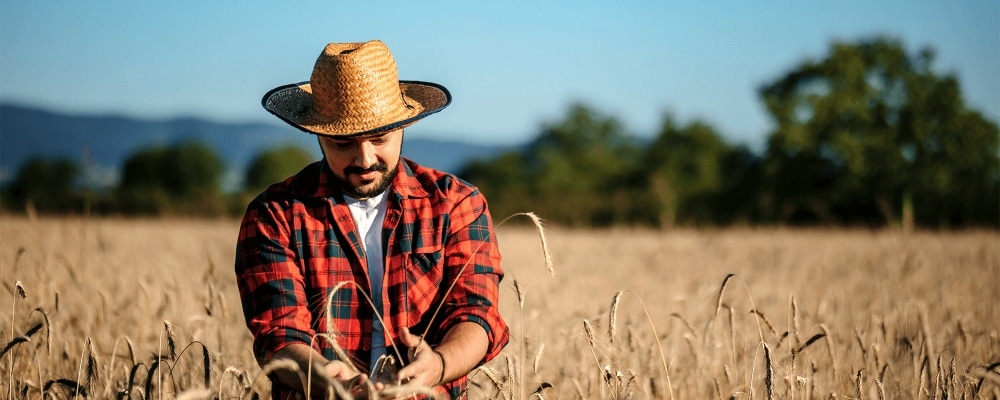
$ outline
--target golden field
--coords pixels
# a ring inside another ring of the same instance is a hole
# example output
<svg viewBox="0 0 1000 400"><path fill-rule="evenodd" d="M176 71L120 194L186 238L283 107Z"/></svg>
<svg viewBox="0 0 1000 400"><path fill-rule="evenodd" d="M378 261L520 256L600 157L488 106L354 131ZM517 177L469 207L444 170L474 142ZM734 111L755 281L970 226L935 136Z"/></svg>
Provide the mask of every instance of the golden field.
<svg viewBox="0 0 1000 400"><path fill-rule="evenodd" d="M507 276L502 284L501 310L511 327L511 341L501 357L474 372L470 398L539 399L672 399L829 398L846 399L999 398L1000 392L1000 235L996 231L903 233L894 231L752 228L658 231L634 229L586 230L549 229L545 234L555 273L550 277L536 229L522 224L497 228ZM237 398L250 398L269 389L251 353L251 339L245 328L231 264L239 221L28 218L0 216L0 281L4 286L0 308L3 354L0 358L0 388L3 398Z"/></svg>

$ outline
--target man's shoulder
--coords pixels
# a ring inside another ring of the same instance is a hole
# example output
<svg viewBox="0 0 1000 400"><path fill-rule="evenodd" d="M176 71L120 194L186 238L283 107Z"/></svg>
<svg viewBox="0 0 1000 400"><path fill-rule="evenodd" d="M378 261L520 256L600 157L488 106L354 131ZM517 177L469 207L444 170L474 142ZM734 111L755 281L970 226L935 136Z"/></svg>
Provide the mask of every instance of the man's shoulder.
<svg viewBox="0 0 1000 400"><path fill-rule="evenodd" d="M421 165L409 159L403 159L407 174L410 178L410 194L419 197L425 196L434 197L440 197L452 199L458 197L465 197L475 195L480 195L478 189L472 184L454 174Z"/></svg>
<svg viewBox="0 0 1000 400"><path fill-rule="evenodd" d="M263 203L289 203L310 198L315 194L318 188L319 180L321 169L319 164L321 160L307 165L297 173L281 181L270 185L255 197L252 203L262 204Z"/></svg>

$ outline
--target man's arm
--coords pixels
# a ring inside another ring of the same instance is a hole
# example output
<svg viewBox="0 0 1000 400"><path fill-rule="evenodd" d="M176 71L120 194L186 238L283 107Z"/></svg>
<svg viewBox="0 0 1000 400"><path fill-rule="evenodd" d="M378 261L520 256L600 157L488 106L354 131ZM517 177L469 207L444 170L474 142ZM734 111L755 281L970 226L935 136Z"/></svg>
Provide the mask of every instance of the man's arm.
<svg viewBox="0 0 1000 400"><path fill-rule="evenodd" d="M409 348L413 349L410 363L399 371L399 379L405 382L410 382L428 386L433 386L448 382L466 375L482 361L486 355L489 344L487 334L480 324L469 322L460 322L447 332L439 345L433 348L425 341L405 328L400 338L403 344Z"/></svg>
<svg viewBox="0 0 1000 400"><path fill-rule="evenodd" d="M410 363L398 372L401 380L432 386L454 381L467 375L473 369L496 356L508 340L507 327L497 309L499 283L503 275L493 225L484 198L474 187L464 187L471 191L455 204L449 212L452 230L444 249L442 292L446 290L441 320L432 322L444 331L442 336L435 335L431 340L441 340L434 348L417 335L424 332L410 332L404 327L399 341L410 349Z"/></svg>
<svg viewBox="0 0 1000 400"><path fill-rule="evenodd" d="M353 368L340 361L328 362L319 352L309 345L315 332L311 328L313 317L309 309L304 287L304 279L297 263L297 255L290 244L285 210L279 206L264 202L254 203L249 206L241 225L236 254L235 272L247 325L254 338L254 352L261 366L275 360L290 360L295 362L304 377L312 371L312 391L324 394L332 378L344 382L353 378L364 377ZM297 391L303 391L304 383L296 371L279 369L272 374L281 383Z"/></svg>
<svg viewBox="0 0 1000 400"><path fill-rule="evenodd" d="M471 323L477 325L486 336L487 346L485 356L477 361L478 365L489 361L496 357L508 342L508 328L499 312L499 286L504 274L493 224L485 200L481 194L473 188L473 192L455 204L450 213L452 230L445 245L444 268L442 290L453 284L444 298L440 323L436 323L447 335L459 324ZM431 340L439 339L444 340L444 336L437 336Z"/></svg>

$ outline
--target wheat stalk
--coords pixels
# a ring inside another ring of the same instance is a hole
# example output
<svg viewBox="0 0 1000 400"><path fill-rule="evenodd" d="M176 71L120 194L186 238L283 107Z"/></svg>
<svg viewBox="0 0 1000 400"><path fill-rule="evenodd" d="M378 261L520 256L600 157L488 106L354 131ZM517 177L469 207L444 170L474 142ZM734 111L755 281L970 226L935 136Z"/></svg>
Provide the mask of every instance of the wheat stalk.
<svg viewBox="0 0 1000 400"><path fill-rule="evenodd" d="M790 299L790 315L792 331L792 337L794 340L794 348L800 346L801 342L799 333L800 331L799 327L798 310L797 302L795 296L791 294Z"/></svg>
<svg viewBox="0 0 1000 400"><path fill-rule="evenodd" d="M179 353L174 361L177 364L179 358L183 356L192 346L197 345L201 346L201 365L203 369L202 381L205 388L211 388L211 365L214 358L206 345L200 341L195 340L185 346Z"/></svg>
<svg viewBox="0 0 1000 400"><path fill-rule="evenodd" d="M218 392L220 398L225 398L223 395L223 386L225 379L227 375L232 375L234 380L237 385L241 386L241 397L242 397L244 386L244 382L246 372L237 368L233 366L227 366L223 371L219 379L218 389L217 394Z"/></svg>
<svg viewBox="0 0 1000 400"><path fill-rule="evenodd" d="M732 359L734 366L736 365L737 353L736 349L735 334L735 320L733 308L734 307L726 306L729 318L729 328L730 348Z"/></svg>
<svg viewBox="0 0 1000 400"><path fill-rule="evenodd" d="M30 338L26 336L19 336L14 338L6 344L0 352L0 357L3 357L9 351L18 345L22 343L30 342ZM14 370L11 368L11 372Z"/></svg>
<svg viewBox="0 0 1000 400"><path fill-rule="evenodd" d="M12 341L14 338L14 328L16 317L16 309L17 305L20 301L24 300L28 297L23 285L21 281L17 280L15 284L15 293L13 305L12 304L11 323L10 337Z"/></svg>
<svg viewBox="0 0 1000 400"><path fill-rule="evenodd" d="M583 320L586 338L590 346L594 360L598 370L601 370L602 366L600 361L597 355L596 346L596 335L593 327L588 320Z"/></svg>
<svg viewBox="0 0 1000 400"><path fill-rule="evenodd" d="M761 343L764 349L765 362L766 366L765 377L765 390L768 400L773 400L774 390L774 382L773 377L774 375L773 364L769 346L765 343Z"/></svg>
<svg viewBox="0 0 1000 400"><path fill-rule="evenodd" d="M543 252L543 255L546 269L549 273L550 277L554 277L555 271L553 265L554 263L548 245L543 222L537 215L532 212L528 212L524 213L516 213L506 218L497 225L498 227L511 218L517 216L527 216L532 222L535 227L538 234Z"/></svg>
<svg viewBox="0 0 1000 400"><path fill-rule="evenodd" d="M571 378L571 381L574 385L574 387L579 398L580 399L586 399L589 397L585 396L583 388L580 382L575 378ZM588 392L589 394L589 389Z"/></svg>
<svg viewBox="0 0 1000 400"><path fill-rule="evenodd" d="M173 325L168 321L163 322L166 334L168 351L168 356L171 361L176 361L177 357L176 343L175 336L173 329Z"/></svg>
<svg viewBox="0 0 1000 400"><path fill-rule="evenodd" d="M698 338L698 335L696 331L690 323L679 314L677 313L671 313L670 316L677 319L681 321L689 332L693 337Z"/></svg>
<svg viewBox="0 0 1000 400"><path fill-rule="evenodd" d="M544 228L541 219L537 217L534 213L528 212L524 213L516 213L509 216L495 226L498 227L517 216L527 216L533 223L540 238L546 268L549 272L550 276L554 276L554 270L552 258L548 246ZM455 280L452 281L442 295L443 299L447 298L450 294L467 267L473 261L471 256L457 272ZM429 320L428 325L421 337L425 337L440 311L444 305L443 302L436 307ZM478 252L486 242L482 240L472 252L474 254Z"/></svg>
<svg viewBox="0 0 1000 400"><path fill-rule="evenodd" d="M993 362L995 363L981 365L968 374L971 376L980 378L978 379L973 395L974 398L978 398L984 382L988 380L1000 387L1000 362Z"/></svg>
<svg viewBox="0 0 1000 400"><path fill-rule="evenodd" d="M546 346L543 342L539 347L533 359L533 370L536 375L538 374L538 369L539 363L542 357L542 355L546 347Z"/></svg>
<svg viewBox="0 0 1000 400"><path fill-rule="evenodd" d="M93 379L97 373L97 363L92 339L88 337L86 343L87 357L86 376L85 381L87 390L93 393L93 388L91 384Z"/></svg>
<svg viewBox="0 0 1000 400"><path fill-rule="evenodd" d="M532 221L540 238L545 264L550 276L554 276L554 270L552 258L548 246L543 224L540 218L532 212L525 213L516 213L509 216L495 226L499 227L514 217L519 216L526 216ZM468 266L472 261L474 257L469 257L456 274L454 279L443 293L441 299L447 299ZM419 337L424 338L434 324L437 316L446 302L442 301L435 309L430 318L424 331ZM515 283L515 289L518 293L519 301L523 312L523 303L524 299L519 286ZM472 252L473 254L478 253L486 241L480 241L476 248ZM522 343L522 363L524 358L523 345ZM522 340L523 338L523 313L522 315ZM519 388L522 382L518 382Z"/></svg>
<svg viewBox="0 0 1000 400"><path fill-rule="evenodd" d="M825 324L820 324L819 326L822 331L824 335L826 345L828 352L828 356L831 362L835 383L839 376L838 365L837 360L833 346L833 342L830 336L829 330Z"/></svg>
<svg viewBox="0 0 1000 400"><path fill-rule="evenodd" d="M622 291L618 291L613 298L610 308L609 317L609 336L611 344L614 345L616 336L616 327L618 307L620 301L623 293Z"/></svg>
<svg viewBox="0 0 1000 400"><path fill-rule="evenodd" d="M525 329L524 308L525 290L519 281L515 279L513 282L515 292L518 298L520 323L519 326L520 339L519 344L519 364L518 373L517 377L519 398L524 398L524 365L526 354L526 345L524 329Z"/></svg>
<svg viewBox="0 0 1000 400"><path fill-rule="evenodd" d="M516 384L518 387L518 391L520 391L521 382L513 382L513 378L515 375L515 366L513 361L511 357L508 356L505 358L507 371L506 372L508 379L507 392L508 398L513 399L515 386Z"/></svg>
<svg viewBox="0 0 1000 400"><path fill-rule="evenodd" d="M707 331L718 316L719 311L723 305L722 301L727 285L731 278L736 278L740 280L746 293L747 298L751 305L751 309L757 309L745 281L739 276L730 272L724 279L720 287L716 300L716 305L713 317L706 326L705 336L707 337ZM757 324L759 339L762 343L764 340L762 330L758 319Z"/></svg>
<svg viewBox="0 0 1000 400"><path fill-rule="evenodd" d="M863 387L863 375L864 369L859 369L856 375L856 387L858 398L859 400L863 400L865 399Z"/></svg>
<svg viewBox="0 0 1000 400"><path fill-rule="evenodd" d="M472 379L480 372L487 376L487 377L497 390L498 392L502 392L504 389L504 385L497 375L497 373L491 368L487 366L483 365L478 367L471 372L470 380Z"/></svg>
<svg viewBox="0 0 1000 400"><path fill-rule="evenodd" d="M775 329L771 323L764 314L760 311L756 309L753 309L749 312L755 315L761 319L769 329L776 338L778 335Z"/></svg>
<svg viewBox="0 0 1000 400"><path fill-rule="evenodd" d="M928 356L935 354L934 347L932 341L932 336L930 333L929 322L927 316L927 311L923 304L919 304L917 306L921 329L921 333L924 341L924 347L925 355Z"/></svg>
<svg viewBox="0 0 1000 400"><path fill-rule="evenodd" d="M731 278L736 277L736 275L732 273L728 273L724 279L720 287L718 294L717 293L715 312L713 316L713 319L718 316L718 313L722 306L722 300L728 283Z"/></svg>
<svg viewBox="0 0 1000 400"><path fill-rule="evenodd" d="M877 379L873 379L876 385L878 392L879 400L885 400L886 397L883 383L879 380Z"/></svg>
<svg viewBox="0 0 1000 400"><path fill-rule="evenodd" d="M76 399L80 392L83 385L79 383L84 372L84 361L87 357L86 356L87 347L90 347L91 338L87 336L85 348L82 351L77 372L77 378L74 382L76 387L74 391L74 394L73 398ZM89 385L86 385L86 388L89 388Z"/></svg>
<svg viewBox="0 0 1000 400"><path fill-rule="evenodd" d="M629 292L635 297L643 311L651 331L655 340L667 383L667 387L670 399L674 398L674 392L668 367L661 342L653 321L645 304L638 294L630 290L626 292Z"/></svg>
<svg viewBox="0 0 1000 400"><path fill-rule="evenodd" d="M550 383L546 382L541 382L529 398L537 397L541 400L547 400L544 394L544 390L553 387Z"/></svg>
<svg viewBox="0 0 1000 400"><path fill-rule="evenodd" d="M342 281L333 287L330 292L326 297L325 307L326 313L326 333L316 335L327 339L339 360L343 361L354 373L361 372L353 363L350 358L340 345L337 338L339 335L333 324L334 320L330 314L333 309L333 299L337 292L345 286L353 286L369 304L374 311L375 307L374 303L368 293L361 288L353 281ZM390 348L396 349L396 358L402 362L402 357L390 336ZM378 319L382 326L386 326L384 319L379 313L375 312L372 314ZM421 334L421 339L425 336Z"/></svg>
<svg viewBox="0 0 1000 400"><path fill-rule="evenodd" d="M790 365L788 369L788 382L791 382L797 374L797 366L796 364L798 352L798 348L801 343L799 333L799 324L796 299L794 295L790 295L790 328L791 332L790 339L791 343L790 344L791 349L790 358ZM794 385L790 385L789 389L793 399L794 399L795 388Z"/></svg>

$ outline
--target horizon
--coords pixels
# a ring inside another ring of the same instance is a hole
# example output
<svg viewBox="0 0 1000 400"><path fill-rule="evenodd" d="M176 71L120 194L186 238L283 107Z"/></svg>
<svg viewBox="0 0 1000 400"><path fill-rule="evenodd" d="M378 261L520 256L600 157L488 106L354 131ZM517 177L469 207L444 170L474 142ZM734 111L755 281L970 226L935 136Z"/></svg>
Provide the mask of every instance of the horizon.
<svg viewBox="0 0 1000 400"><path fill-rule="evenodd" d="M759 149L772 126L756 90L807 60L825 57L833 41L852 41L882 35L901 41L910 55L927 46L935 51L934 73L957 75L966 104L996 123L1000 116L1000 7L1000 1L978 1L950 4L927 1L866 3L808 4L776 1L763 6L731 2L723 4L664 4L648 2L609 5L597 2L522 3L498 5L434 2L417 5L332 5L316 0L278 8L261 3L137 4L121 1L51 5L0 0L0 102L37 108L70 115L115 115L144 120L196 118L217 123L282 123L259 107L260 95L274 87L307 79L316 57L327 42L383 39L393 51L402 79L432 81L448 87L456 99L448 109L413 126L414 137L489 145L513 145L530 141L546 123L559 121L571 103L580 102L622 122L628 134L651 138L667 113L682 122L702 120L714 127L727 141ZM328 25L300 17L331 14Z"/></svg>

